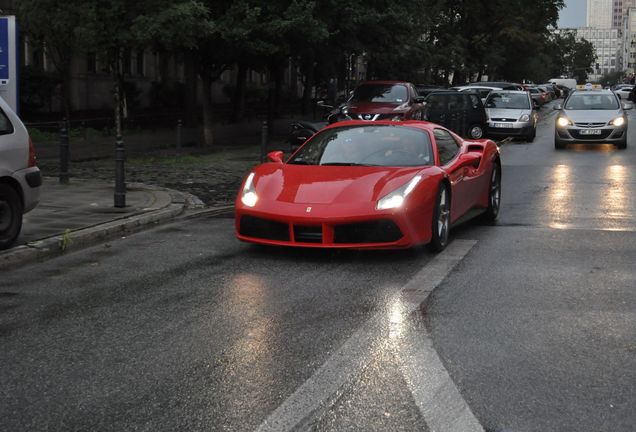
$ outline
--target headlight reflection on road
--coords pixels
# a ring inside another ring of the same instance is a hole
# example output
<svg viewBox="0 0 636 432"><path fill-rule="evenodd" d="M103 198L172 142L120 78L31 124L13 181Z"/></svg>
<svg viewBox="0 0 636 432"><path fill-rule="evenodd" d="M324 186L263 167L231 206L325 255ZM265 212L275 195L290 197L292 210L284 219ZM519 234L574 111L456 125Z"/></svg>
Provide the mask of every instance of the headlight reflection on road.
<svg viewBox="0 0 636 432"><path fill-rule="evenodd" d="M571 210L570 201L572 193L571 168L566 165L557 165L552 171L550 178L551 182L548 199L549 201L547 211L551 213L549 227L557 229L564 229L568 227L567 220L570 215Z"/></svg>
<svg viewBox="0 0 636 432"><path fill-rule="evenodd" d="M602 206L603 212L609 226L603 228L611 230L619 230L620 228L617 224L621 219L625 219L630 217L629 213L631 196L628 189L630 184L630 172L624 165L611 165L606 168L605 175L605 180L607 181L608 187L604 192L602 196Z"/></svg>
<svg viewBox="0 0 636 432"><path fill-rule="evenodd" d="M389 338L394 339L398 338L402 335L404 318L408 312L404 304L401 299L395 299L391 305L389 311Z"/></svg>

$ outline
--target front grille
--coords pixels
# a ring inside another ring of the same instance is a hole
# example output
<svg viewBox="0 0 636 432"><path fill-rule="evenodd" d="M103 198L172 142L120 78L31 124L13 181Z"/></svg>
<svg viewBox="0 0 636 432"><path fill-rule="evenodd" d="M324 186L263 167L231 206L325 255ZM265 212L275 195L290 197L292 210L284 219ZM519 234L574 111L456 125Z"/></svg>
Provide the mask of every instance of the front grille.
<svg viewBox="0 0 636 432"><path fill-rule="evenodd" d="M522 134L523 130L524 129L518 128L494 128L490 127L488 131L493 134Z"/></svg>
<svg viewBox="0 0 636 432"><path fill-rule="evenodd" d="M380 115L381 114L358 114L350 113L349 115L355 120L375 121L379 119Z"/></svg>
<svg viewBox="0 0 636 432"><path fill-rule="evenodd" d="M606 125L606 123L603 123L595 122L593 123L575 123L576 127L583 128L597 128L602 127Z"/></svg>
<svg viewBox="0 0 636 432"><path fill-rule="evenodd" d="M294 237L296 242L313 243L322 243L322 226L302 226L294 225Z"/></svg>
<svg viewBox="0 0 636 432"><path fill-rule="evenodd" d="M278 222L264 219L247 215L241 217L239 231L242 236L271 240L284 241L289 241L290 237L288 224Z"/></svg>
<svg viewBox="0 0 636 432"><path fill-rule="evenodd" d="M403 235L398 227L392 220L379 220L376 221L339 225L334 226L334 243L340 244L347 243L353 244L358 243L388 243L398 241Z"/></svg>
<svg viewBox="0 0 636 432"><path fill-rule="evenodd" d="M518 119L508 118L491 118L491 121L496 122L516 122L517 120Z"/></svg>
<svg viewBox="0 0 636 432"><path fill-rule="evenodd" d="M597 135L582 135L579 130L575 130L571 129L569 131L571 135L574 139L587 140L601 140L607 138L608 138L612 131L613 130L601 130L601 133Z"/></svg>

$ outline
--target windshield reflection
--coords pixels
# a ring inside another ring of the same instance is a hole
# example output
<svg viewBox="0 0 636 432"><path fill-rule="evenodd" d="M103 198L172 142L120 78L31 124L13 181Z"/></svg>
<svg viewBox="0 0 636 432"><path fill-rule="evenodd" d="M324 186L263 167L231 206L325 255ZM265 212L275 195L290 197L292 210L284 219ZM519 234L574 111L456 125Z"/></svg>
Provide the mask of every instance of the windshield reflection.
<svg viewBox="0 0 636 432"><path fill-rule="evenodd" d="M362 126L347 126L323 131L309 141L290 160L288 164L334 166L383 166L408 167L430 165L433 159L430 139L426 132L415 128L387 125L364 125Z"/></svg>

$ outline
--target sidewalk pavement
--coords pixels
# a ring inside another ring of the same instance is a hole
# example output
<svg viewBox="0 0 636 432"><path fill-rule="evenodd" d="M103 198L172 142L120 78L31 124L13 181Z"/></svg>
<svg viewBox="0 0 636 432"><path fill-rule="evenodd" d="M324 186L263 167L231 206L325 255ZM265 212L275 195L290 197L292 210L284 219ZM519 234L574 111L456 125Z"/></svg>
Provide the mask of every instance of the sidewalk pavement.
<svg viewBox="0 0 636 432"><path fill-rule="evenodd" d="M55 178L45 177L41 190L41 199L38 206L24 216L22 232L13 248L0 252L0 270L15 268L21 265L126 235L157 224L171 220L188 210L192 212L205 207L198 198L190 194L159 187L140 184L127 184L126 208L114 208L114 184L99 180L71 179L70 184L62 185ZM208 209L208 211L219 211L225 208Z"/></svg>

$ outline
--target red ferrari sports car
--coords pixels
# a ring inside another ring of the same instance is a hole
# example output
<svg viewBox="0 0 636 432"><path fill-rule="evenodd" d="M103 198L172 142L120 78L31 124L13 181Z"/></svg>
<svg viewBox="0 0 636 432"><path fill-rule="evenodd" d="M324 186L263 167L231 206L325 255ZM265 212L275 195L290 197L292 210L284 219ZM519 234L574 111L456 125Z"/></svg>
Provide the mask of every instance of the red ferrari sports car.
<svg viewBox="0 0 636 432"><path fill-rule="evenodd" d="M236 200L236 233L239 240L261 244L310 247L370 249L405 248L428 243L433 250L440 251L447 245L450 227L478 214L492 222L498 216L501 194L501 167L498 146L491 140L464 140L450 131L433 123L418 121L394 122L347 121L334 124L318 132L284 163L282 151L270 152L267 162L256 167L243 182Z"/></svg>

